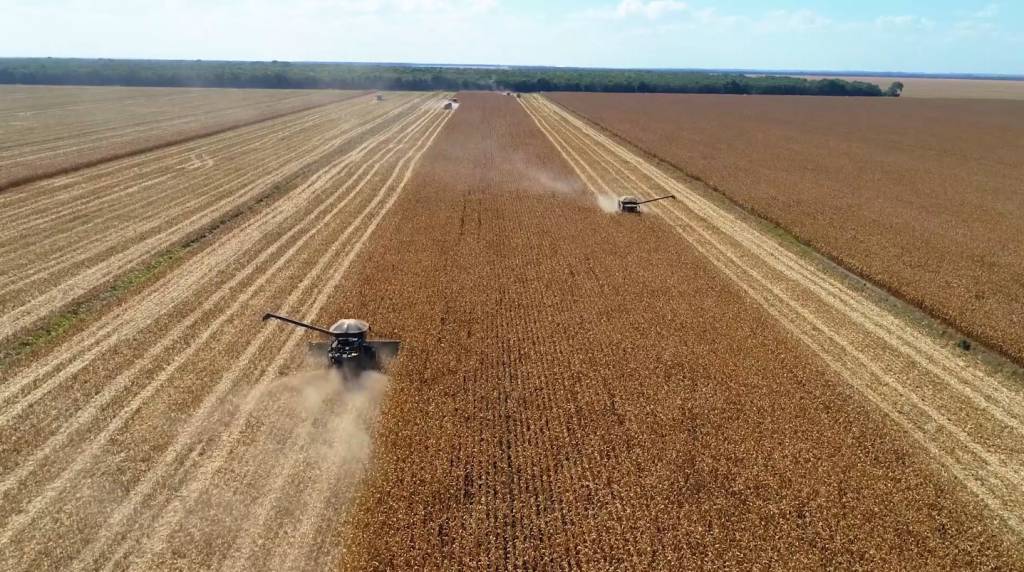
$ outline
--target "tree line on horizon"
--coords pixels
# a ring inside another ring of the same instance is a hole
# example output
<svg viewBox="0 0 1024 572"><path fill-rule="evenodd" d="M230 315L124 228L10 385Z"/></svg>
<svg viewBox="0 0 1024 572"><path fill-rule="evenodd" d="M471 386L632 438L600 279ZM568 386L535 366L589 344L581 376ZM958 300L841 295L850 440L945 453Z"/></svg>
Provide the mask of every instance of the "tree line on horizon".
<svg viewBox="0 0 1024 572"><path fill-rule="evenodd" d="M523 67L476 67L333 63L133 60L51 58L0 58L0 84L244 88L297 89L363 89L432 91L491 90L526 92L558 91L802 95L843 96L899 96L903 86L898 80L885 90L875 83L834 79L810 79L787 76L753 76L735 73L682 71Z"/></svg>

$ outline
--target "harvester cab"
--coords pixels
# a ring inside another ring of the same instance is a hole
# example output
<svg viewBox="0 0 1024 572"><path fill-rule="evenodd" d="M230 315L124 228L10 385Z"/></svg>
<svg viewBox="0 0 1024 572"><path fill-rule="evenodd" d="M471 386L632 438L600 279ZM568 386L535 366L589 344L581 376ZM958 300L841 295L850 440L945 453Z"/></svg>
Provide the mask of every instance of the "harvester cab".
<svg viewBox="0 0 1024 572"><path fill-rule="evenodd" d="M618 199L618 205L619 211L626 213L640 213L640 205L666 199L676 199L674 195L663 196L645 200L641 200L634 196L623 196Z"/></svg>
<svg viewBox="0 0 1024 572"><path fill-rule="evenodd" d="M330 342L311 343L310 348L313 353L326 358L328 366L338 369L348 377L356 377L364 371L382 371L400 350L400 342L392 340L368 340L369 326L365 321L354 319L342 319L327 329L275 314L268 313L263 316L264 321L274 319L324 334L332 338Z"/></svg>

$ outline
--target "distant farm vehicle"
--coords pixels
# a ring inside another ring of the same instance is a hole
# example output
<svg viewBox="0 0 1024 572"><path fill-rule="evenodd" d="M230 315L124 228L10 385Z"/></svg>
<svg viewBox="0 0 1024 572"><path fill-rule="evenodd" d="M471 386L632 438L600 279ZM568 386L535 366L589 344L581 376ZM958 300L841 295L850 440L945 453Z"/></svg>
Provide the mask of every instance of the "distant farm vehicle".
<svg viewBox="0 0 1024 572"><path fill-rule="evenodd" d="M401 342L392 340L367 340L369 326L365 321L354 319L344 319L337 322L329 329L324 328L272 313L268 313L263 316L264 321L272 319L281 321L330 336L333 341L327 342L310 343L310 349L312 353L326 358L328 366L339 370L347 380L355 379L362 373L368 371L381 371L398 354Z"/></svg>
<svg viewBox="0 0 1024 572"><path fill-rule="evenodd" d="M445 102L445 103L443 107L444 110L453 110L453 103L449 101L450 102Z"/></svg>
<svg viewBox="0 0 1024 572"><path fill-rule="evenodd" d="M378 94L374 97L377 102L381 102L384 101L384 98L382 94Z"/></svg>
<svg viewBox="0 0 1024 572"><path fill-rule="evenodd" d="M674 195L663 196L645 200L641 200L634 196L623 196L618 199L618 207L621 212L628 213L639 213L640 209L640 205L666 199L676 199Z"/></svg>

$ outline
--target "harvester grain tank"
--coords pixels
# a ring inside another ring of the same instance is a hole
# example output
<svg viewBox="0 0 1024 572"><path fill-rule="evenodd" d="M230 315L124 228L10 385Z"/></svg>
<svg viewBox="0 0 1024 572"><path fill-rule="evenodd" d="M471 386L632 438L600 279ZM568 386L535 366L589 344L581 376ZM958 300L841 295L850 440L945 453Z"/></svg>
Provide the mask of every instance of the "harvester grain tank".
<svg viewBox="0 0 1024 572"><path fill-rule="evenodd" d="M645 200L641 200L634 196L623 196L618 199L618 205L619 211L626 213L640 213L640 205L666 199L676 199L674 195L663 196Z"/></svg>
<svg viewBox="0 0 1024 572"><path fill-rule="evenodd" d="M348 379L356 378L365 371L382 371L400 350L400 342L393 340L368 340L369 326L365 321L354 319L342 319L327 329L273 313L268 313L263 316L264 321L274 319L320 333L330 337L332 341L311 343L309 348L313 353L326 359L328 366L339 370Z"/></svg>

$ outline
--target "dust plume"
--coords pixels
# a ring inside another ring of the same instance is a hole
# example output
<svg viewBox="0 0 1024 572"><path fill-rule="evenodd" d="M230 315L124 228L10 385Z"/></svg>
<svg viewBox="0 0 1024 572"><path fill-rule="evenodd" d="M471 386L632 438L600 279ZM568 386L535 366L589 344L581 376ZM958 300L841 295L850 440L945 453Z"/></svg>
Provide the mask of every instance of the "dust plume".
<svg viewBox="0 0 1024 572"><path fill-rule="evenodd" d="M607 213L618 213L618 199L612 196L603 194L596 195L596 201L601 210Z"/></svg>
<svg viewBox="0 0 1024 572"><path fill-rule="evenodd" d="M141 568L174 567L184 562L210 562L222 559L226 570L247 570L255 567L279 570L324 569L335 561L342 547L324 540L346 513L373 451L372 428L389 385L389 377L372 371L347 380L334 370L320 369L283 377L254 388L235 401L230 423L217 432L218 445L185 473L177 495L183 502L170 510L157 511L153 533L143 540L141 551L130 558Z"/></svg>
<svg viewBox="0 0 1024 572"><path fill-rule="evenodd" d="M554 172L548 169L537 168L536 162L521 153L509 158L510 163L521 166L520 170L527 190L540 193L554 193L583 201L590 202L592 193L587 191L585 183L578 177ZM596 202L602 211L608 213L618 213L618 197L601 193L596 195Z"/></svg>

